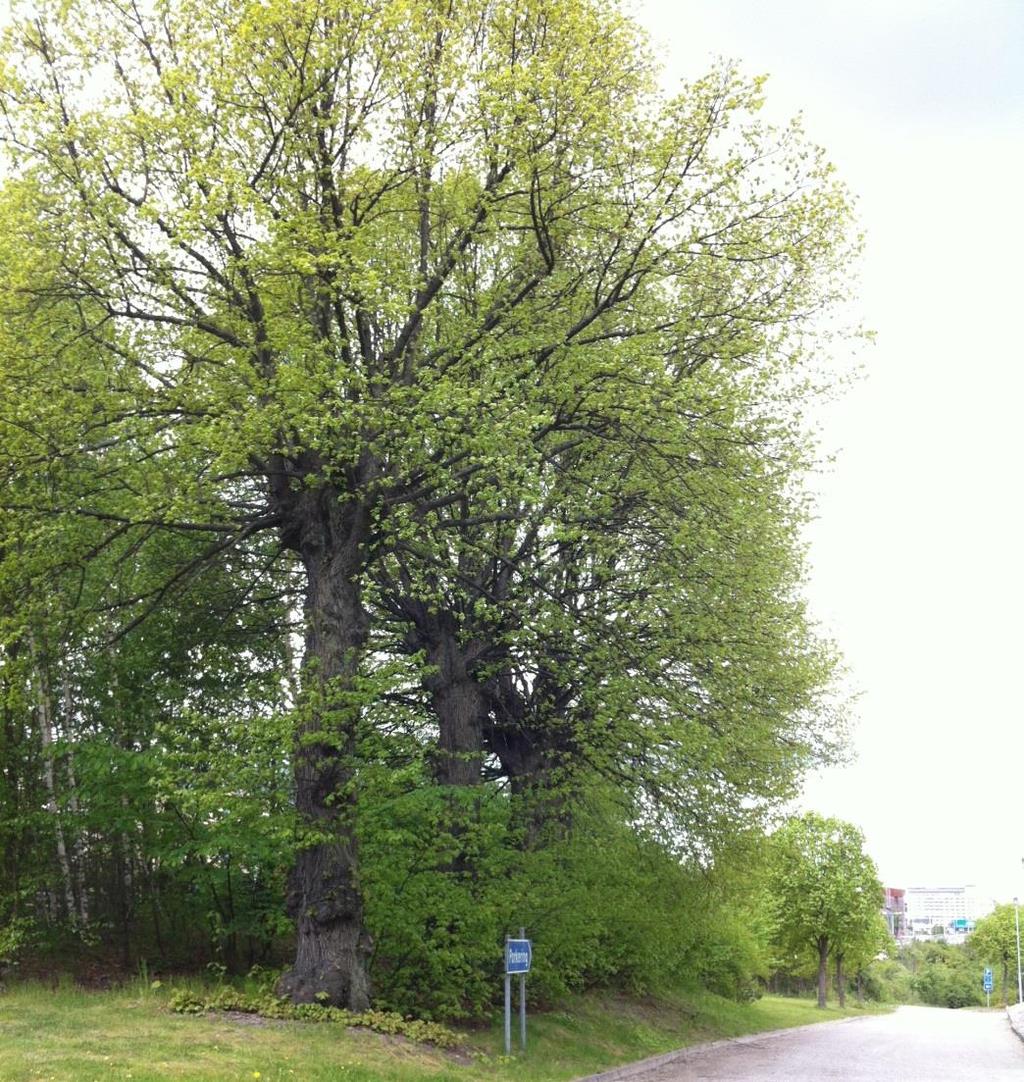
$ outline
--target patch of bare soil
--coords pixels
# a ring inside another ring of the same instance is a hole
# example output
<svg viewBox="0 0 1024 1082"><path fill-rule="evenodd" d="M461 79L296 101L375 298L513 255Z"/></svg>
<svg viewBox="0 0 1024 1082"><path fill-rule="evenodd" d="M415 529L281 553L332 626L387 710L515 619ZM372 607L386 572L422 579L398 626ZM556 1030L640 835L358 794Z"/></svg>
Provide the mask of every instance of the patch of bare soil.
<svg viewBox="0 0 1024 1082"><path fill-rule="evenodd" d="M287 1024L284 1020L267 1018L254 1013L227 1010L227 1011L206 1012L206 1017L224 1020L239 1025L257 1027L279 1027Z"/></svg>
<svg viewBox="0 0 1024 1082"><path fill-rule="evenodd" d="M443 1056L450 1061L461 1066L469 1066L473 1061L473 1057L467 1050L459 1048L451 1049L440 1049L414 1041L402 1035L394 1034L382 1034L363 1026L348 1027L350 1032L371 1035L389 1047L397 1049L407 1050L412 1053L422 1054L425 1048L432 1050Z"/></svg>

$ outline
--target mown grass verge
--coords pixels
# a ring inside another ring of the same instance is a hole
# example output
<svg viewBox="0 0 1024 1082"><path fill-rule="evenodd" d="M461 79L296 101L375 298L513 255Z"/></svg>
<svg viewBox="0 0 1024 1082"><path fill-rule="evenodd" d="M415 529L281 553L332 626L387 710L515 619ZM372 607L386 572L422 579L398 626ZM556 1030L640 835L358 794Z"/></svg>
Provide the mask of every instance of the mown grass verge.
<svg viewBox="0 0 1024 1082"><path fill-rule="evenodd" d="M182 1015L169 1008L174 989L137 987L103 992L22 984L0 994L0 1082L163 1082L171 1079L189 1082L297 1082L506 1082L563 1082L619 1064L701 1041L827 1020L864 1012L858 1009L818 1011L811 1002L768 997L752 1004L738 1004L705 994L681 994L638 1001L610 995L577 997L555 1010L531 1015L528 1050L507 1060L503 1057L500 1020L488 1028L460 1032L460 1047L454 1051L418 1043L400 1035L374 1032L361 1027L262 1018L241 1012Z"/></svg>

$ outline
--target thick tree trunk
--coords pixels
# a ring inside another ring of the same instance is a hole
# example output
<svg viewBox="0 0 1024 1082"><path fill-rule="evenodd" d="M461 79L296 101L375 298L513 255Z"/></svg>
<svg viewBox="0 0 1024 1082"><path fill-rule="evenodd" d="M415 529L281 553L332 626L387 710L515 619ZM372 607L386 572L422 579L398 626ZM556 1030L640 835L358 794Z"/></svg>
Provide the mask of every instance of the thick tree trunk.
<svg viewBox="0 0 1024 1082"><path fill-rule="evenodd" d="M295 802L307 839L301 841L287 896L288 911L296 922L297 940L295 962L279 983L280 991L298 1003L318 1001L361 1011L369 1005L370 991L367 964L371 944L363 922L363 904L358 879L358 861L352 792L360 705L354 690L367 637L367 623L361 600L362 548L368 516L353 501L341 502L337 492L320 490L300 494L290 507L293 517L285 538L299 553L308 576L305 609L306 637L302 697L294 752Z"/></svg>
<svg viewBox="0 0 1024 1082"><path fill-rule="evenodd" d="M488 707L485 692L472 672L474 650L459 643L456 629L450 620L440 619L433 631L426 658L430 669L423 682L430 695L438 725L439 739L433 762L435 777L442 786L476 787L482 782L483 733Z"/></svg>
<svg viewBox="0 0 1024 1082"><path fill-rule="evenodd" d="M438 743L429 756L434 778L442 788L445 818L440 827L449 851L440 863L441 870L457 874L472 873L476 864L472 849L471 829L480 817L480 788L483 778L483 733L489 707L486 695L473 670L479 647L460 641L458 624L450 614L432 612L419 607L417 627L427 666L422 682L430 696L432 709L438 726Z"/></svg>
<svg viewBox="0 0 1024 1082"><path fill-rule="evenodd" d="M513 822L520 831L523 849L536 849L547 840L566 837L572 826L572 781L560 767L571 753L572 738L555 724L540 725L523 695L507 673L492 680L491 691L496 721L486 729L485 747L497 757L507 778L512 798Z"/></svg>
<svg viewBox="0 0 1024 1082"><path fill-rule="evenodd" d="M843 966L844 958L844 954L838 951L835 955L835 969L836 989L840 1008L845 1008L846 1002L846 986L845 988L846 977Z"/></svg>
<svg viewBox="0 0 1024 1082"><path fill-rule="evenodd" d="M816 943L818 954L817 1007L824 1009L827 1005L827 963L829 947L829 942L827 936L819 936Z"/></svg>

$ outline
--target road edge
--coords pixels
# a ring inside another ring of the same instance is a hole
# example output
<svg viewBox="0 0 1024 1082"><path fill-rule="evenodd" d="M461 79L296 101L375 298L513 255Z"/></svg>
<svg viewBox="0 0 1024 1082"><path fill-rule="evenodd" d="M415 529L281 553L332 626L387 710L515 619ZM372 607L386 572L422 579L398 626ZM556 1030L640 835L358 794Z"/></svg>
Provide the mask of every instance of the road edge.
<svg viewBox="0 0 1024 1082"><path fill-rule="evenodd" d="M1011 1027L1015 1034L1024 1042L1024 1004L1007 1005L1006 1012Z"/></svg>
<svg viewBox="0 0 1024 1082"><path fill-rule="evenodd" d="M746 1034L741 1036L694 1044L594 1074L577 1078L573 1082L621 1082L638 1077L648 1072L684 1059L691 1055L700 1054L730 1045L750 1043L755 1041L774 1038L801 1030L834 1026L860 1021L870 1016L854 1016ZM1024 1015L1020 1021L1024 1029Z"/></svg>

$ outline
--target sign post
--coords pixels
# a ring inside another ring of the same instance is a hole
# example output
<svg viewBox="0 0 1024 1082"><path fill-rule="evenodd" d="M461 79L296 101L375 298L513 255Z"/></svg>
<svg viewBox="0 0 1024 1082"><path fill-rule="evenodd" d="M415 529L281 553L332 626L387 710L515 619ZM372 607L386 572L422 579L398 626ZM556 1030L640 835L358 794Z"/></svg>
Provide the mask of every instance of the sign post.
<svg viewBox="0 0 1024 1082"><path fill-rule="evenodd" d="M511 1055L511 977L516 974L520 976L519 999L520 1021L520 1038L521 1048L525 1051L526 1043L526 975L529 971L532 959L532 942L525 938L525 929L520 928L520 939L505 938L505 955L504 996L505 1004L504 1023L505 1055Z"/></svg>
<svg viewBox="0 0 1024 1082"><path fill-rule="evenodd" d="M993 972L991 968L986 967L983 972L983 988L986 994L986 1005L990 1007L990 998L993 987Z"/></svg>
<svg viewBox="0 0 1024 1082"><path fill-rule="evenodd" d="M520 1038L521 1050L525 1052L526 1044L526 973L525 971L520 974L519 997L520 1021ZM520 927L520 939L525 941L525 928Z"/></svg>
<svg viewBox="0 0 1024 1082"><path fill-rule="evenodd" d="M511 976L507 968L508 948L509 940L506 936L506 967L504 979L504 1051L506 1056L511 1055Z"/></svg>

